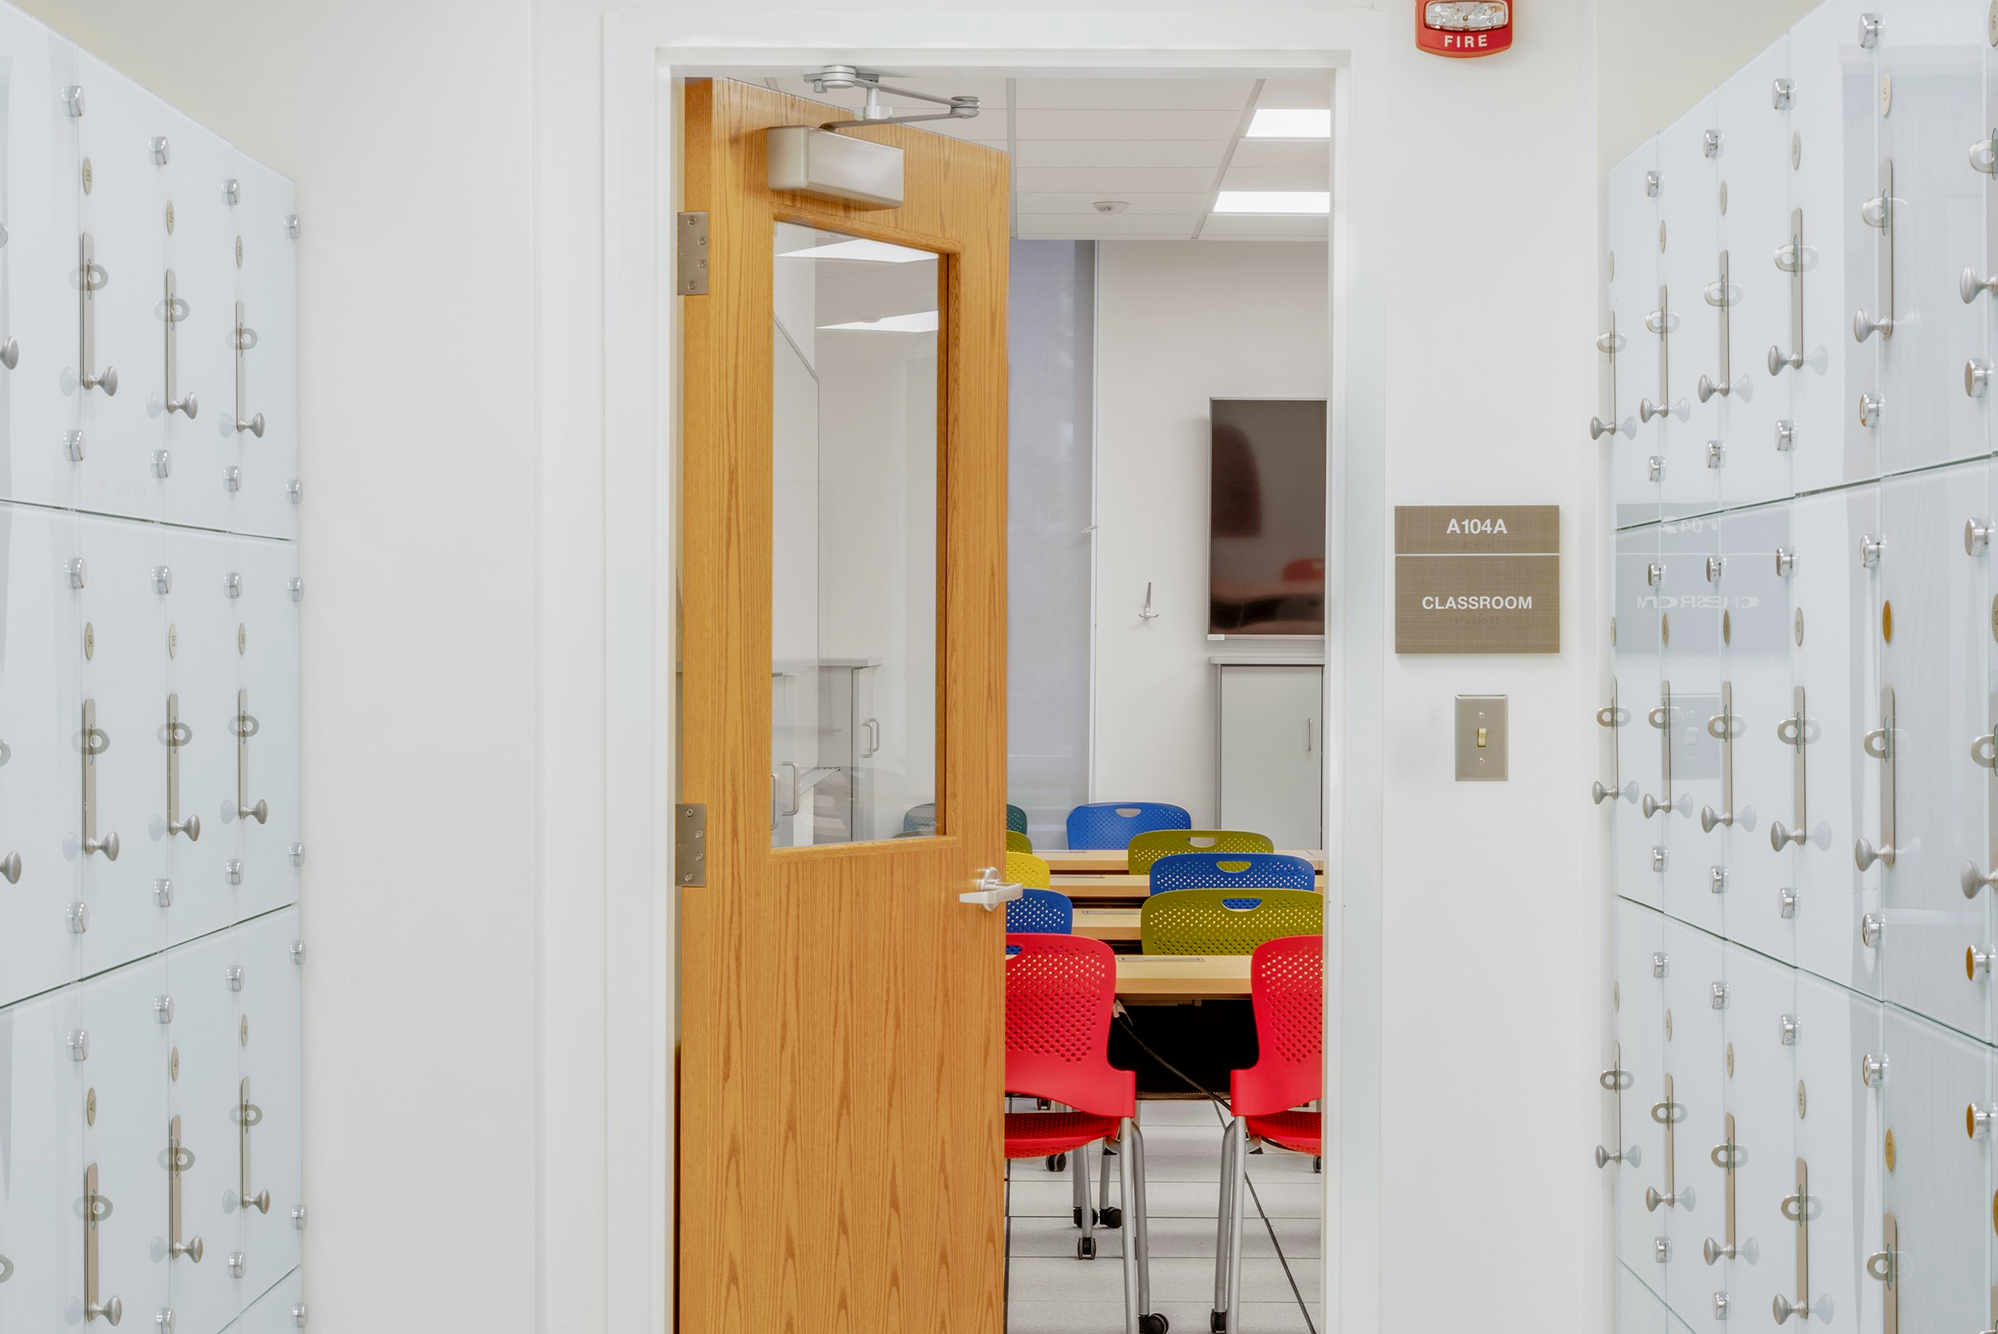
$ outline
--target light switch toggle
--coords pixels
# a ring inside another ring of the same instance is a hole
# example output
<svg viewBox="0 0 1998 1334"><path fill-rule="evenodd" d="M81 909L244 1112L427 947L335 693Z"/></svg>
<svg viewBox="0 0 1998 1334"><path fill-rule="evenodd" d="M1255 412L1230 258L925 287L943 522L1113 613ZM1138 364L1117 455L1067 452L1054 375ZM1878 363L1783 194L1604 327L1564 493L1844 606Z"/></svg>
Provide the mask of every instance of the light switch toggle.
<svg viewBox="0 0 1998 1334"><path fill-rule="evenodd" d="M1457 781L1505 781L1507 777L1508 697L1501 695L1458 695L1456 699L1455 759Z"/></svg>

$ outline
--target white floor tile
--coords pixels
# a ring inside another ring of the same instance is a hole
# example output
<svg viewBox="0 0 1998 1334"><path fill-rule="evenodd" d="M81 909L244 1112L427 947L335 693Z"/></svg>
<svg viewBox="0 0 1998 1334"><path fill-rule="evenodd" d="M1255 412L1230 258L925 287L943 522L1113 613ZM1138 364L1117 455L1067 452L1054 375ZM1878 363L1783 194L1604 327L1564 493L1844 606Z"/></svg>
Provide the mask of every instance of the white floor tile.
<svg viewBox="0 0 1998 1334"><path fill-rule="evenodd" d="M1010 1222L1009 1254L1014 1258L1074 1258L1076 1239L1081 1235L1071 1218L1014 1218ZM1192 1258L1212 1265L1217 1233L1213 1219L1154 1217L1151 1227L1151 1248L1154 1259ZM1317 1219L1278 1219L1271 1220L1284 1255L1294 1261L1305 1260L1314 1267L1322 1253L1321 1230ZM1245 1231L1244 1258L1274 1258L1276 1251L1268 1229L1258 1220ZM1120 1256L1122 1229L1096 1229L1099 1255Z"/></svg>
<svg viewBox="0 0 1998 1334"><path fill-rule="evenodd" d="M1038 1300L1012 1303L1008 1306L1007 1334L1122 1334L1124 1315L1121 1298L1114 1302L1065 1303ZM1302 1309L1293 1301L1247 1304L1240 1309L1241 1334L1307 1334L1308 1327ZM1168 1317L1173 1334L1200 1334L1208 1328L1210 1298L1195 1305L1165 1305L1157 1308ZM1315 1310L1312 1319L1317 1329L1324 1330L1323 1322Z"/></svg>

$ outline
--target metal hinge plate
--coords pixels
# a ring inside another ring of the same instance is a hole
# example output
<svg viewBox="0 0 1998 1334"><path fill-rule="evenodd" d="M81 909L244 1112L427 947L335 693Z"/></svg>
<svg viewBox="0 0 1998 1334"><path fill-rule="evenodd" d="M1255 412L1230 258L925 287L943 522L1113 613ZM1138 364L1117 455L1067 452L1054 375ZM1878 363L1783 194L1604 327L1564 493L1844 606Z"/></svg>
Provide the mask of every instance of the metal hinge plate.
<svg viewBox="0 0 1998 1334"><path fill-rule="evenodd" d="M704 210L679 213L676 231L676 291L682 295L704 295L708 293L707 245L708 241L708 214Z"/></svg>
<svg viewBox="0 0 1998 1334"><path fill-rule="evenodd" d="M677 883L683 887L706 887L705 855L706 809L704 804L681 804L676 807L675 826L675 875Z"/></svg>

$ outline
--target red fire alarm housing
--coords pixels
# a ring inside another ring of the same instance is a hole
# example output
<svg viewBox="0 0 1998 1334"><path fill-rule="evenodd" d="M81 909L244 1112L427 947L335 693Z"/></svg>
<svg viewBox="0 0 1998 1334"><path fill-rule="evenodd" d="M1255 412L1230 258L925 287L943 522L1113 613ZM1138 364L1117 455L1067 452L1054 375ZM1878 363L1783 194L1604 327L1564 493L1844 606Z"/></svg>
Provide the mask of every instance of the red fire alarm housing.
<svg viewBox="0 0 1998 1334"><path fill-rule="evenodd" d="M1416 0L1418 48L1438 55L1457 58L1483 57L1508 49L1512 42L1512 0Z"/></svg>

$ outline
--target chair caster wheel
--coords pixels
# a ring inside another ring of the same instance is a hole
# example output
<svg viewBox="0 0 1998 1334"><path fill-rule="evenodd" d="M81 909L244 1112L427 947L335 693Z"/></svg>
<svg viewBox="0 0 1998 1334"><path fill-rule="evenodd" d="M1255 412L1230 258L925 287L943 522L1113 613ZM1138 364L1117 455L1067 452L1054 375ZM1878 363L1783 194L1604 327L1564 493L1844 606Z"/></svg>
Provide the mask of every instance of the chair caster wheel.
<svg viewBox="0 0 1998 1334"><path fill-rule="evenodd" d="M1083 1226L1082 1211L1081 1207L1076 1207L1071 1210L1074 1226L1079 1227ZM1092 1221L1100 1221L1100 1215L1093 1208L1090 1212Z"/></svg>
<svg viewBox="0 0 1998 1334"><path fill-rule="evenodd" d="M1169 1329L1169 1320L1165 1315L1157 1313L1140 1314L1139 1321L1139 1328L1142 1334L1166 1334Z"/></svg>
<svg viewBox="0 0 1998 1334"><path fill-rule="evenodd" d="M1047 1156L1046 1167L1049 1172L1059 1172L1065 1170L1068 1165L1068 1157L1066 1153Z"/></svg>
<svg viewBox="0 0 1998 1334"><path fill-rule="evenodd" d="M1210 1331L1214 1334L1225 1334L1227 1327L1227 1312L1218 1310L1210 1310Z"/></svg>
<svg viewBox="0 0 1998 1334"><path fill-rule="evenodd" d="M1112 1206L1102 1209L1097 1215L1100 1225L1106 1228L1115 1229L1121 1227L1122 1219L1122 1211L1120 1207Z"/></svg>
<svg viewBox="0 0 1998 1334"><path fill-rule="evenodd" d="M1322 1173L1322 1157L1314 1157L1313 1164L1313 1169L1314 1173Z"/></svg>
<svg viewBox="0 0 1998 1334"><path fill-rule="evenodd" d="M1078 1238L1077 1247L1077 1254L1079 1259L1092 1260L1096 1257L1097 1251L1095 1239L1091 1237Z"/></svg>

